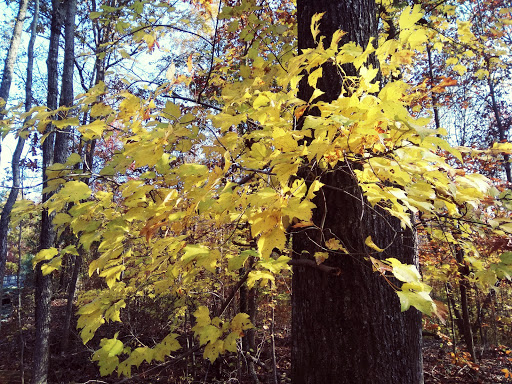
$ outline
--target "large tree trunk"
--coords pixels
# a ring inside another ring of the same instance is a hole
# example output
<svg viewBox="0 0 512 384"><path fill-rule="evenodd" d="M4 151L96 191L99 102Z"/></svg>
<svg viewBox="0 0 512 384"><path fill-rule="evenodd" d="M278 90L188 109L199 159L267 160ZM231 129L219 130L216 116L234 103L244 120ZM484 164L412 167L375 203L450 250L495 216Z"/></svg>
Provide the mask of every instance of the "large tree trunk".
<svg viewBox="0 0 512 384"><path fill-rule="evenodd" d="M358 164L348 163L323 175L320 181L326 185L317 195L313 220L322 230L308 230L293 234L293 258L311 258L316 251L324 251L316 246L335 235L349 251L350 255L331 254L324 264L342 270L339 276L329 275L315 268L294 267L292 303L292 380L293 384L308 383L370 383L417 384L423 382L421 347L421 314L415 309L402 313L397 295L383 277L372 271L365 239L371 235L376 244L386 248L381 258L394 257L409 265L417 263L415 234L408 230L402 230L398 221L381 210L374 209L365 202L352 170ZM330 37L335 30L340 29L348 32L341 44L352 40L365 48L371 36L378 34L374 0L341 1L325 0L297 0L299 50L315 46L310 31L310 19L315 13L326 12L320 23L321 34L328 37L323 46L328 46ZM342 80L333 65L325 65L323 77L317 86L324 92L323 99L328 102L338 97L342 88ZM313 90L302 82L299 92L300 99L308 100ZM354 67L344 69L347 74L354 73Z"/></svg>

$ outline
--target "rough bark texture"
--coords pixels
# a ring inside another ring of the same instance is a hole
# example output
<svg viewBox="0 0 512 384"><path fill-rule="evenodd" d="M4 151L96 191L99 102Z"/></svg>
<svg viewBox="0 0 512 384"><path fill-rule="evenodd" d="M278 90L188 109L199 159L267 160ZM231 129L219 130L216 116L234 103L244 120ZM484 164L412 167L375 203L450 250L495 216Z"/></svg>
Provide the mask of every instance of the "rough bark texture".
<svg viewBox="0 0 512 384"><path fill-rule="evenodd" d="M462 319L462 324L464 339L471 356L476 363L476 355L474 346L473 335L469 311L468 292L469 285L467 279L470 273L469 268L464 261L464 253L462 249L456 249L456 258L459 265L459 272L461 277L459 281L459 286L461 303Z"/></svg>
<svg viewBox="0 0 512 384"><path fill-rule="evenodd" d="M436 130L441 128L440 121L438 104L438 100L435 92L432 91L435 85L436 80L434 76L434 71L432 57L431 48L429 44L426 45L427 51L429 68L430 86L432 103L432 107L434 114L434 121Z"/></svg>
<svg viewBox="0 0 512 384"><path fill-rule="evenodd" d="M496 123L498 129L499 137L500 142L504 142L508 140L508 128L503 126L497 100L496 99L496 93L492 77L490 74L488 78L488 83L491 99L492 105L492 109L495 117ZM510 164L510 155L504 153L504 165L506 177L507 182L512 182L512 172ZM487 60L487 68L490 73L490 66Z"/></svg>
<svg viewBox="0 0 512 384"><path fill-rule="evenodd" d="M67 0L65 3L65 18L64 33L65 45L62 78L62 85L60 97L60 106L72 106L74 97L73 90L74 51L75 22L76 10L76 0ZM70 143L70 128L65 129L56 133L54 151L54 162L59 163L64 163L69 155Z"/></svg>
<svg viewBox="0 0 512 384"><path fill-rule="evenodd" d="M421 347L421 316L415 308L402 313L397 295L385 279L373 271L368 258L370 250L364 243L367 236L371 235L375 243L387 250L382 254L370 254L377 258L394 257L408 264L417 263L415 234L408 230L402 230L398 221L381 210L376 210L365 203L352 171L358 164L350 163L324 174L320 180L327 185L317 195L313 220L322 230L305 230L292 234L294 259L310 258L318 249L316 245L336 236L349 251L350 255L331 254L324 264L341 270L341 275L326 274L318 269L294 266L292 304L292 380L293 384L328 383L394 383L415 384L423 382ZM377 28L375 5L373 0L341 1L322 0L297 0L298 16L299 49L315 46L310 31L310 20L314 13L325 12L320 24L321 33L329 37L337 28L348 32L343 43L350 41L366 46L371 36L376 36ZM338 97L342 88L342 80L332 65L325 65L323 78L317 85L325 93L324 100L329 101ZM312 90L303 83L299 91L301 99L308 100ZM354 68L346 68L347 73Z"/></svg>
<svg viewBox="0 0 512 384"><path fill-rule="evenodd" d="M32 384L46 384L47 380L49 360L49 341L50 325L51 279L50 275L43 276L41 270L41 262L35 268L35 331L36 335L33 354ZM47 62L48 85L47 106L51 111L57 108L58 92L58 56L60 33L62 25L61 0L52 0L52 16L50 38ZM46 249L55 245L55 232L52 227L51 221L52 219L47 210L43 210L42 214L40 240L40 249ZM43 161L43 189L47 184L46 169L53 163L54 153L54 134L50 134L43 143L43 151L42 155ZM49 199L49 194L43 193L42 203Z"/></svg>
<svg viewBox="0 0 512 384"><path fill-rule="evenodd" d="M71 278L68 286L67 293L67 299L66 312L64 324L64 328L62 333L61 344L61 353L66 354L68 349L71 326L71 320L73 312L73 303L75 295L78 278L82 262L81 256L73 256L70 260L72 267L73 265Z"/></svg>

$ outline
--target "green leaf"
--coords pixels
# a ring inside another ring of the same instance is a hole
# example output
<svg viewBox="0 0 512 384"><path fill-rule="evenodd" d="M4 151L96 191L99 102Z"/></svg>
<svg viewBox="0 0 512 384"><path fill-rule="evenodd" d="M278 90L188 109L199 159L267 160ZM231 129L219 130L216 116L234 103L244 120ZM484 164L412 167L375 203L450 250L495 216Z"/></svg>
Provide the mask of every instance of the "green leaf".
<svg viewBox="0 0 512 384"><path fill-rule="evenodd" d="M169 101L165 103L165 107L163 111L163 112L167 114L169 116L165 116L168 118L177 119L181 116L181 111L180 107L173 103Z"/></svg>
<svg viewBox="0 0 512 384"><path fill-rule="evenodd" d="M505 264L512 264L512 252L504 252L504 253L500 255L500 257L501 261Z"/></svg>
<svg viewBox="0 0 512 384"><path fill-rule="evenodd" d="M102 339L101 343L102 347L102 349L106 352L108 357L112 357L118 355L123 351L124 347L123 343L115 337L116 338L110 339Z"/></svg>
<svg viewBox="0 0 512 384"><path fill-rule="evenodd" d="M246 250L241 252L237 255L231 257L228 261L228 270L231 271L237 270L243 267L247 259L252 256L257 258L258 254L256 251L249 249L251 250Z"/></svg>

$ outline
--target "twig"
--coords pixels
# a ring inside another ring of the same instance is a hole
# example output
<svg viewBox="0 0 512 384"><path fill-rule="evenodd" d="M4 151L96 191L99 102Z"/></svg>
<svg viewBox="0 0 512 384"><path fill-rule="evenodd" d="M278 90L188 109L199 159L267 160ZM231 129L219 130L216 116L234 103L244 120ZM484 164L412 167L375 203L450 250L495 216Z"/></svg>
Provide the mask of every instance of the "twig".
<svg viewBox="0 0 512 384"><path fill-rule="evenodd" d="M317 264L314 260L304 259L293 259L289 261L288 260L288 264L292 266L299 266L317 269L322 272L324 272L330 274L334 276L339 276L342 272L340 268L336 267L332 267L322 264Z"/></svg>

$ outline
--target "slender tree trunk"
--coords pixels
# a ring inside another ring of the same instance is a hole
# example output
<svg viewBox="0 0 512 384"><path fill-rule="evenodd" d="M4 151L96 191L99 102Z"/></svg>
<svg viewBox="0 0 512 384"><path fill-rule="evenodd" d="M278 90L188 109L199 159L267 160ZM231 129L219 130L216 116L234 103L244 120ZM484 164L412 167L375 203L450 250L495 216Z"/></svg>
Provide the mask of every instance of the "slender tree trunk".
<svg viewBox="0 0 512 384"><path fill-rule="evenodd" d="M65 42L64 63L62 79L62 89L60 101L60 106L72 106L74 98L73 84L74 54L75 20L77 8L76 0L67 0L66 5L65 30ZM67 288L67 303L65 317L64 330L61 341L61 353L65 354L68 348L71 320L73 309L73 301L82 260L81 256L77 256L68 258L69 264L69 269L72 273ZM68 157L71 147L70 134L70 128L57 133L55 144L54 162L64 163Z"/></svg>
<svg viewBox="0 0 512 384"><path fill-rule="evenodd" d="M254 362L251 357L253 356L256 349L255 336L254 328L250 330L247 330L242 340L242 350L246 358L248 372L253 384L258 384L259 380L256 371ZM249 289L245 283L240 288L240 311L248 314L252 323L255 324L256 312L256 289L254 288ZM249 268L251 268L254 262L252 256L249 261ZM240 269L240 276L244 275L246 272L245 268Z"/></svg>
<svg viewBox="0 0 512 384"><path fill-rule="evenodd" d="M21 384L24 384L25 380L25 364L24 359L25 341L23 329L22 316L22 303L21 280L22 258L22 235L23 221L21 221L19 225L18 238L18 260L17 283L17 295L18 303L17 316L19 331L20 350L19 367L21 379Z"/></svg>
<svg viewBox="0 0 512 384"><path fill-rule="evenodd" d="M418 384L423 382L421 346L421 315L415 308L402 313L397 295L384 278L373 272L367 257L366 237L370 235L379 244L386 247L383 258L395 257L408 264L417 264L416 241L414 233L401 229L399 222L381 210L374 209L365 202L352 170L355 164L347 163L338 170L327 173L319 180L326 185L317 195L313 220L320 230L305 230L292 235L294 259L309 258L318 250L316 245L336 235L349 251L350 255L331 255L324 264L341 269L340 276L329 275L315 268L294 267L292 300L292 380L294 384L335 383L339 384L368 383ZM377 36L376 10L374 0L297 0L299 50L315 46L310 31L311 18L315 13L326 12L320 22L321 34L327 36L324 46L330 46L330 37L336 29L348 32L341 44L352 40L365 48L371 36ZM323 100L329 102L338 97L342 89L342 79L333 65L325 64L318 86L324 93ZM303 81L300 86L299 97L308 101L313 90ZM344 72L354 74L355 70L351 67Z"/></svg>
<svg viewBox="0 0 512 384"><path fill-rule="evenodd" d="M459 271L461 276L459 280L459 286L461 302L461 306L463 329L464 340L466 344L473 361L477 362L476 355L474 345L472 329L471 324L469 311L468 294L468 283L467 278L469 275L469 268L464 265L464 255L462 249L456 249L456 258L459 265Z"/></svg>
<svg viewBox="0 0 512 384"><path fill-rule="evenodd" d="M67 302L64 326L63 333L62 332L61 353L64 354L67 352L69 343L69 338L71 326L71 319L73 311L73 304L76 288L77 283L82 260L81 256L74 256L72 261L70 260L73 266L72 275L68 287L67 298Z"/></svg>
<svg viewBox="0 0 512 384"><path fill-rule="evenodd" d="M450 283L447 283L447 286L449 293L448 299L451 304L451 307L453 311L455 322L458 332L461 337L464 335L464 328L462 316L456 305L456 304L453 293L453 289ZM453 342L456 344L456 341Z"/></svg>
<svg viewBox="0 0 512 384"><path fill-rule="evenodd" d="M448 305L450 322L450 327L452 338L452 351L455 355L456 350L457 340L455 330L455 319L453 313L455 309L455 308L453 304L453 300L451 290L448 284L449 283L445 283L445 289L447 297L447 301Z"/></svg>
<svg viewBox="0 0 512 384"><path fill-rule="evenodd" d="M489 61L487 59L487 68L489 72L489 75L487 79L490 93L491 101L491 105L495 118L498 131L500 143L508 140L507 129L503 126L501 117L498 105L496 98L496 92L494 87L494 83L492 79ZM508 154L504 154L504 166L506 177L507 182L512 182L512 172L510 162L510 157Z"/></svg>
<svg viewBox="0 0 512 384"><path fill-rule="evenodd" d="M19 9L10 43L9 49L5 60L4 69L2 77L2 82L0 86L0 97L7 101L9 96L12 81L14 66L17 56L21 40L22 33L28 5L28 0L20 0Z"/></svg>
<svg viewBox="0 0 512 384"><path fill-rule="evenodd" d="M429 68L430 86L431 92L432 106L434 114L434 118L435 126L436 129L440 129L440 122L438 104L437 96L432 91L434 87L435 80L434 75L432 57L431 48L429 44L426 45L427 51L428 60Z"/></svg>
<svg viewBox="0 0 512 384"><path fill-rule="evenodd" d="M36 335L33 353L33 361L32 384L46 384L47 380L49 360L49 343L50 323L51 279L50 275L43 276L41 269L42 262L35 267L35 329ZM57 109L58 91L58 55L60 35L62 25L61 0L52 0L52 15L50 37L47 62L48 87L47 104L48 109L53 110ZM51 224L52 217L45 208L42 213L40 240L40 250L55 246L55 232ZM53 163L54 155L54 135L52 132L43 143L42 147L43 151L42 156L43 190L47 185L46 169ZM42 202L47 201L52 195L43 192ZM51 131L53 127L46 128Z"/></svg>
<svg viewBox="0 0 512 384"><path fill-rule="evenodd" d="M76 0L66 0L65 5L65 17L64 34L65 44L63 68L62 79L62 87L60 97L60 106L72 106L74 98L73 87L74 53L75 19L76 13ZM70 145L70 131L69 127L61 131L56 132L54 151L54 162L59 163L64 163L69 155Z"/></svg>
<svg viewBox="0 0 512 384"><path fill-rule="evenodd" d="M0 85L0 96L6 103L8 99L13 76L14 66L17 56L21 40L22 33L28 5L28 0L21 0L19 4L19 8L12 35L8 52L5 60L3 73L2 76L2 81ZM0 120L4 117L0 112ZM1 152L1 144L0 146L0 154Z"/></svg>
<svg viewBox="0 0 512 384"><path fill-rule="evenodd" d="M19 158L22 150L18 150L19 143L14 152L12 165L13 173L13 186L1 214L0 224L0 298L3 298L3 280L5 273L5 267L7 259L7 236L10 213L17 197L19 184L16 187L16 181L19 181ZM28 0L20 1L19 9L14 28L8 52L5 61L1 84L0 85L0 98L7 102L9 95L12 81L14 66L18 52L28 4ZM1 111L3 108L0 102L0 119L4 119ZM2 147L2 138L0 134L0 156ZM14 159L18 153L18 161ZM15 173L15 167L17 170L17 176ZM0 310L2 304L0 299Z"/></svg>

